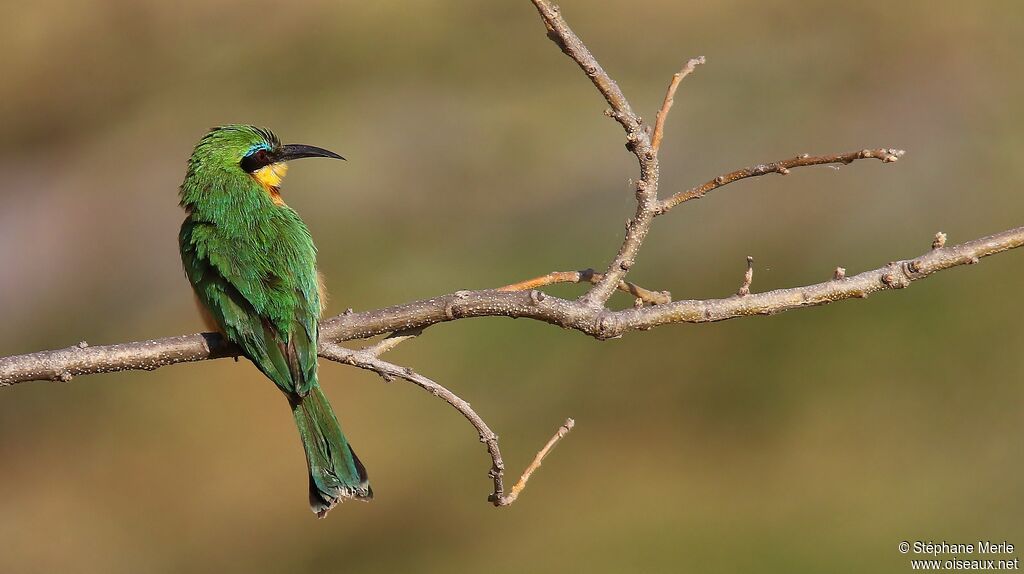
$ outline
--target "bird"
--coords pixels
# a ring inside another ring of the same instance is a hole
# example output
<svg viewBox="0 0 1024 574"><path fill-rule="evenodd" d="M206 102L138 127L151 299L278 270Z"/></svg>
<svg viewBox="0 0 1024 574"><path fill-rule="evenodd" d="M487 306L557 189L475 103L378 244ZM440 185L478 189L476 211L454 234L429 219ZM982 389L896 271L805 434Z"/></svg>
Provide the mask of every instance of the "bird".
<svg viewBox="0 0 1024 574"><path fill-rule="evenodd" d="M317 357L320 314L325 296L321 277L316 268L316 249L309 230L296 211L283 201L280 189L290 160L311 157L345 159L333 151L305 144L281 144L279 138L267 128L237 124L212 128L194 147L180 191L180 204L187 214L179 232L180 257L207 326L234 344L287 398L304 448L309 478L309 504L319 519L345 499L373 499L367 472L351 447L318 380Z"/></svg>

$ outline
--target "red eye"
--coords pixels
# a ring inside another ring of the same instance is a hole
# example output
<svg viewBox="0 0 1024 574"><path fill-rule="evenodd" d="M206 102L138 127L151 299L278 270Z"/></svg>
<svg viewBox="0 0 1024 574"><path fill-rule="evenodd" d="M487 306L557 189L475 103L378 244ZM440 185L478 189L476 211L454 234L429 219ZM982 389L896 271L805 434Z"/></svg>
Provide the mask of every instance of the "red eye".
<svg viewBox="0 0 1024 574"><path fill-rule="evenodd" d="M258 161L262 164L266 164L270 163L269 159L269 155L267 151L262 149L257 152L256 157Z"/></svg>

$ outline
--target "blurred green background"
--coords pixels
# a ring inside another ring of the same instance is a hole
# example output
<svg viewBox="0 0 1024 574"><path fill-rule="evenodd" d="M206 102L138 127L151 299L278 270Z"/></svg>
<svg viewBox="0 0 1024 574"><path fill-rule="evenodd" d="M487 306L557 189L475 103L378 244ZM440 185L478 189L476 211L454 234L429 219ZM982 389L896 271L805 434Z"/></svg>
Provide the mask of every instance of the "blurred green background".
<svg viewBox="0 0 1024 574"><path fill-rule="evenodd" d="M1024 546L1022 298L1024 254L1013 252L935 276L907 291L774 317L668 327L606 343L526 320L480 319L439 326L388 356L439 380L473 403L500 435L511 480L567 415L578 423L510 509L489 507L488 459L469 426L451 409L409 384L388 384L355 369L324 363L322 380L372 477L377 500L347 504L320 522L307 509L302 452L284 400L250 365L226 360L78 379L71 384L31 383L0 391L0 561L1 572L906 572L909 559L896 551L899 540L1005 540ZM496 286L555 270L605 266L634 204L627 181L637 173L618 125L601 115L604 103L578 69L550 43L529 1L278 2L4 1L8 25L1 40L0 182L0 356L88 342L112 343L194 332L201 328L177 254L177 191L192 144L211 126L235 121L270 126L285 140L321 145L349 157L347 165L309 161L294 165L283 193L311 227L332 295L331 312L379 307L465 288ZM908 149L903 162L801 170L736 184L657 221L631 277L684 299L728 296L737 289L748 253L756 258L755 291L821 281L839 264L852 274L924 252L939 229L955 243L1021 224L1024 140L1021 3L1013 2L804 3L565 0L563 13L650 122L672 72L693 55L709 59L681 88L663 149L663 194L735 168L791 156L885 146Z"/></svg>

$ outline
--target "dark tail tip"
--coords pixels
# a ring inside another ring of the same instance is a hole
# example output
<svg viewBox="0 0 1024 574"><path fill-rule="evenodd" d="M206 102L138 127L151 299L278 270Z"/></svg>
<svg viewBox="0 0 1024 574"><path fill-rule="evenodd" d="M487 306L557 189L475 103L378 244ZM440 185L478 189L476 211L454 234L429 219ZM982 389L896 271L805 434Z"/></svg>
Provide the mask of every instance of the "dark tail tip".
<svg viewBox="0 0 1024 574"><path fill-rule="evenodd" d="M310 483L309 498L311 510L316 514L317 518L321 519L325 517L330 511L341 503L349 499L361 500L367 502L373 499L373 492L369 484L365 483L356 489L339 489L329 494L324 493L319 490L311 478Z"/></svg>
<svg viewBox="0 0 1024 574"><path fill-rule="evenodd" d="M368 475L365 468L353 450L349 447L360 481L359 485L353 487L341 486L331 489L331 492L324 492L317 485L311 474L309 478L309 500L311 509L319 519L324 518L330 510L346 500L353 499L367 502L373 499L373 491L369 484Z"/></svg>

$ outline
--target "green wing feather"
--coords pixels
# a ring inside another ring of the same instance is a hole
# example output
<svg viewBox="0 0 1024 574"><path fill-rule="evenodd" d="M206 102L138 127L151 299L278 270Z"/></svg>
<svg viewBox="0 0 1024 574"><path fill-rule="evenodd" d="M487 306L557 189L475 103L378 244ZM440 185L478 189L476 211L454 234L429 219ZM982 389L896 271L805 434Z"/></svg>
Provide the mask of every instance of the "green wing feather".
<svg viewBox="0 0 1024 574"><path fill-rule="evenodd" d="M241 346L246 356L285 393L305 396L317 382L317 345L319 306L314 261L297 261L287 251L261 250L240 249L232 242L215 240L218 230L210 224L189 220L182 226L179 239L185 270L200 300L213 316L230 340ZM315 257L315 252L309 250L310 258Z"/></svg>

